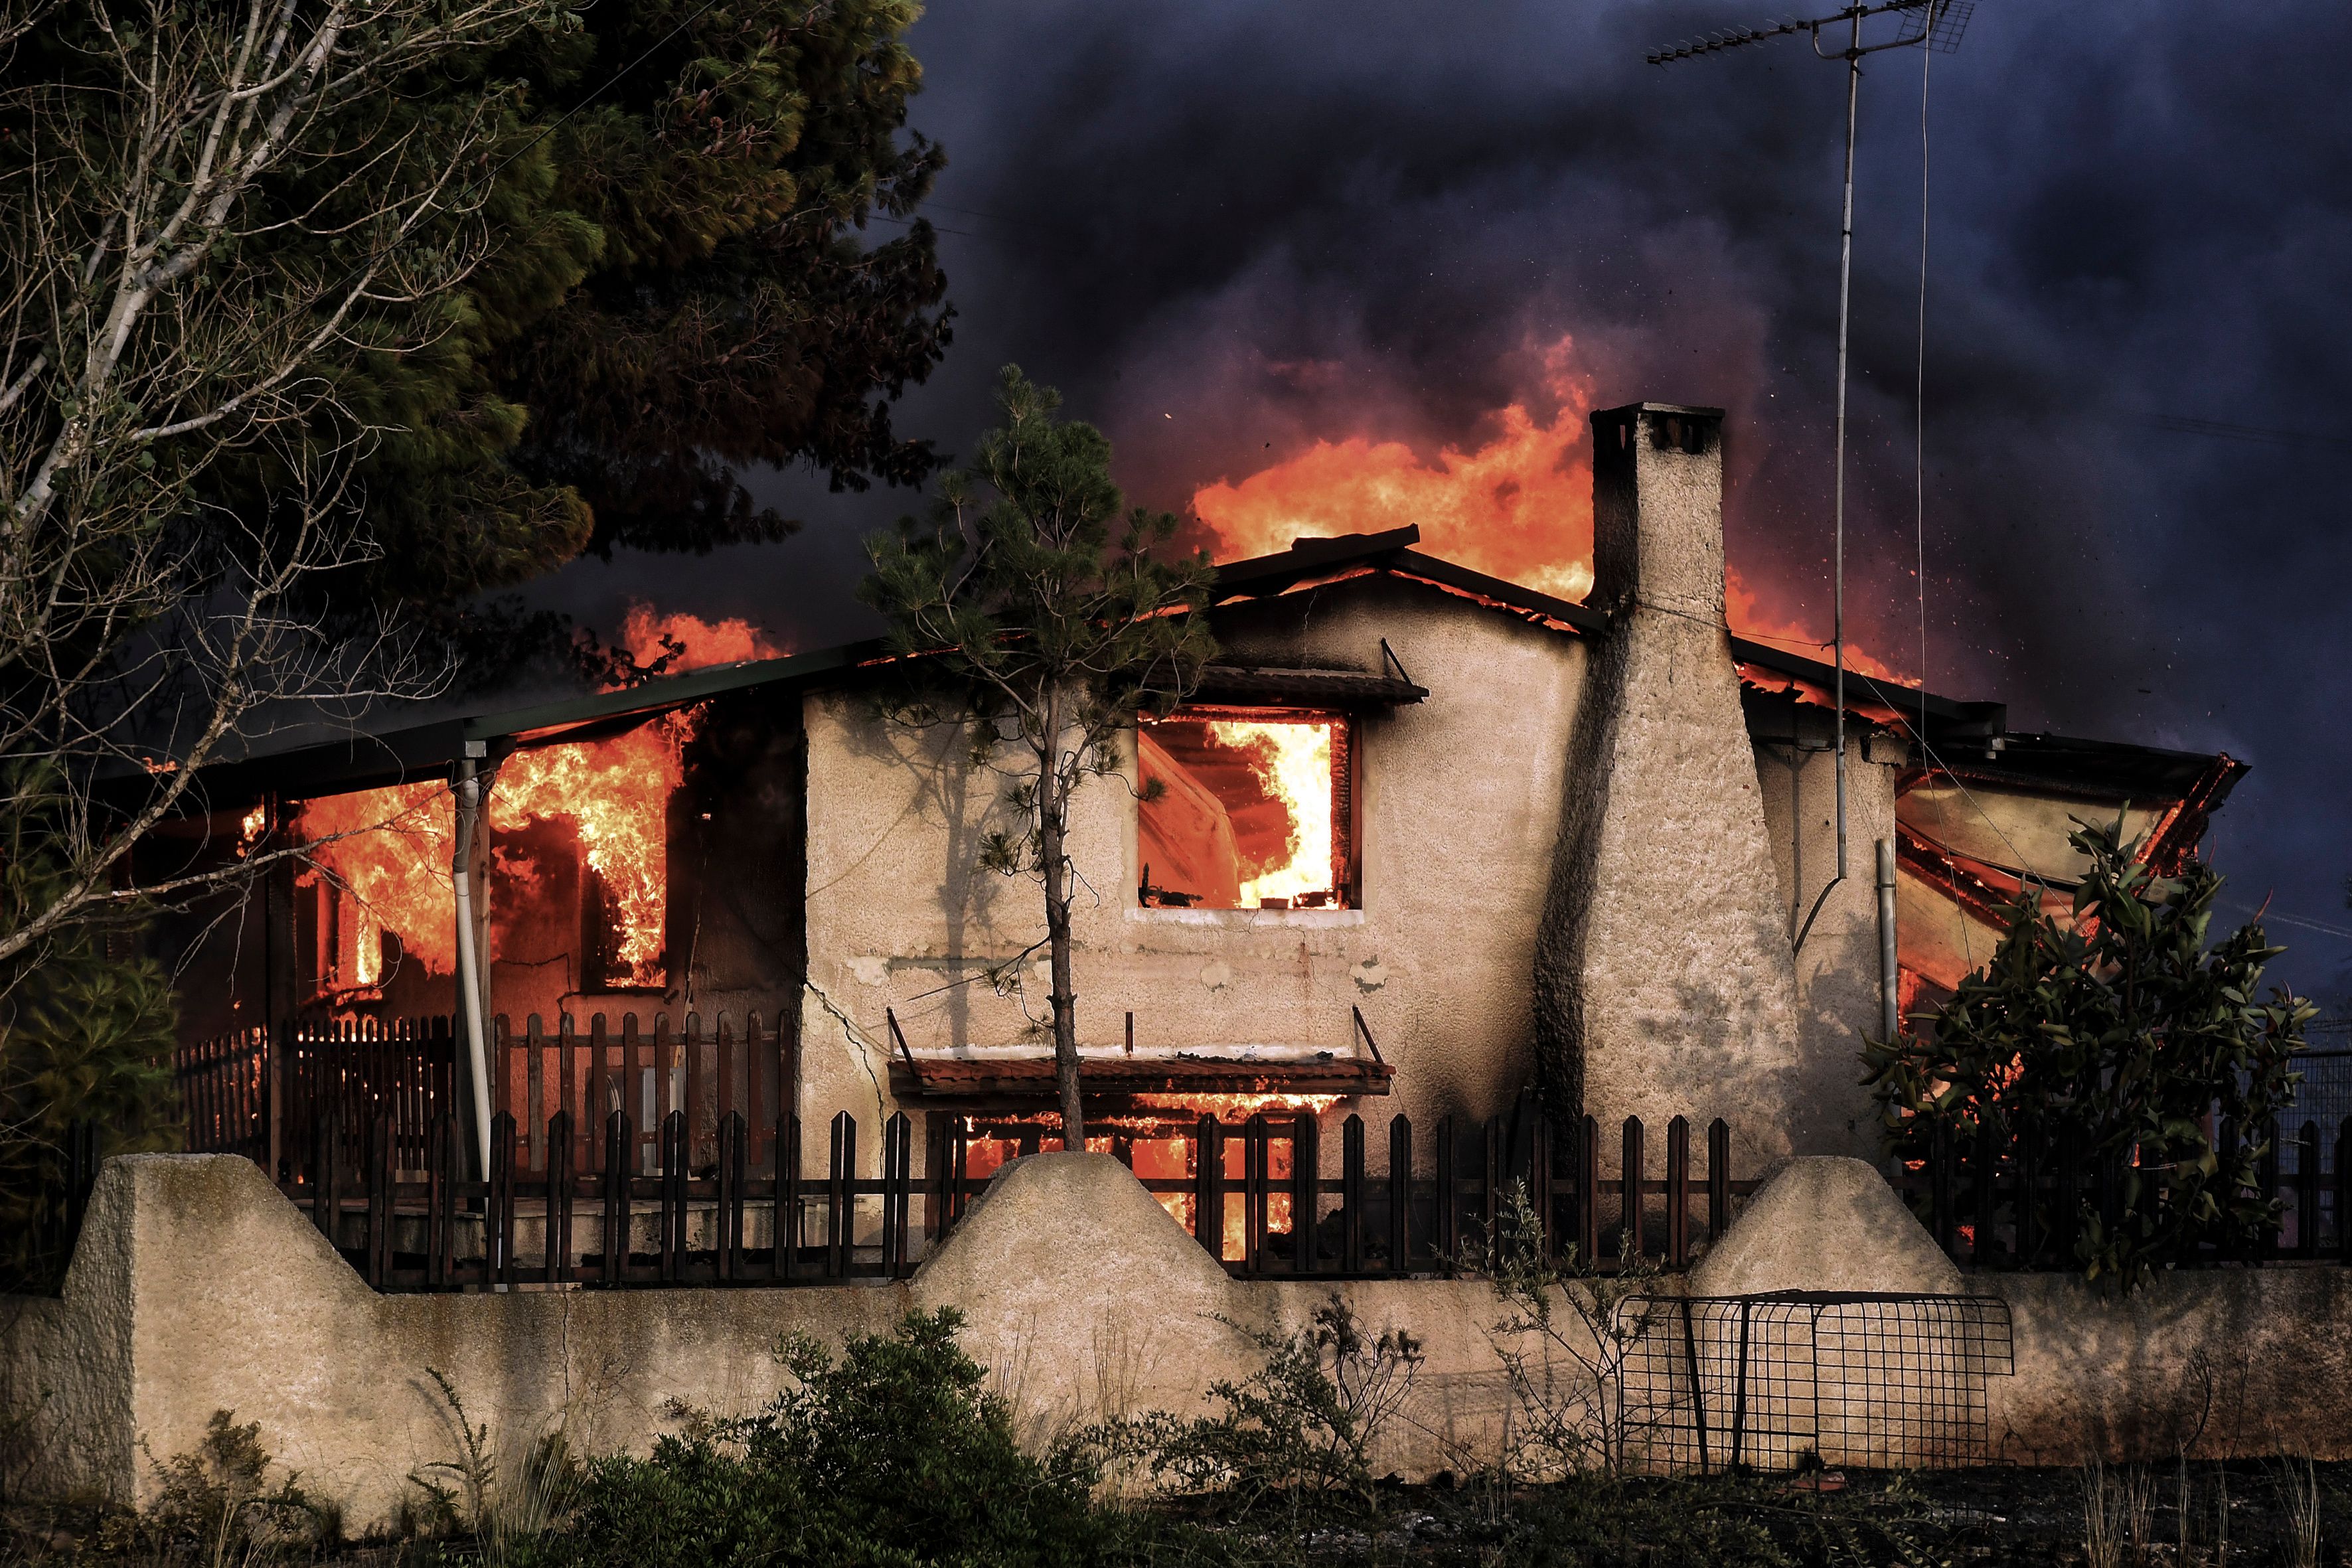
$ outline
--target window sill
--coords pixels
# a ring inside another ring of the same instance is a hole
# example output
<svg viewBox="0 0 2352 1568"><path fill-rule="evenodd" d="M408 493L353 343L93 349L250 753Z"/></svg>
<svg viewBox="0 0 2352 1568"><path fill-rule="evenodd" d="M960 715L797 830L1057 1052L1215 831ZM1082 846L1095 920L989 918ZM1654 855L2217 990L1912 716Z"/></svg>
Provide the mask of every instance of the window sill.
<svg viewBox="0 0 2352 1568"><path fill-rule="evenodd" d="M1136 906L1127 909L1127 919L1147 923L1220 929L1335 929L1365 924L1365 911L1360 908L1310 909L1234 910Z"/></svg>

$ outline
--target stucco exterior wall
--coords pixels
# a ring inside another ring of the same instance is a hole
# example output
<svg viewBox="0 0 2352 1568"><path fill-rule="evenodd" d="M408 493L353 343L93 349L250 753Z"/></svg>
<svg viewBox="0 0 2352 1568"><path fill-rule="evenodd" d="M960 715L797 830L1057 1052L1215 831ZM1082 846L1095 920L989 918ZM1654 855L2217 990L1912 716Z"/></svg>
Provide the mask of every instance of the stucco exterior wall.
<svg viewBox="0 0 2352 1568"><path fill-rule="evenodd" d="M831 1339L885 1331L907 1310L955 1306L966 1318L961 1343L988 1367L1034 1442L1108 1415L1202 1408L1211 1381L1246 1376L1259 1363L1252 1333L1287 1334L1339 1291L1368 1331L1408 1330L1423 1348L1411 1397L1383 1437L1379 1467L1417 1478L1492 1463L1513 1401L1502 1362L1504 1304L1479 1280L1233 1281L1108 1156L1044 1156L1010 1164L947 1244L906 1284L757 1289L576 1290L377 1297L247 1161L227 1156L134 1156L108 1163L60 1300L0 1302L0 1361L14 1414L38 1406L29 1495L100 1491L128 1501L152 1495L155 1458L190 1451L215 1409L261 1424L265 1444L357 1529L394 1515L416 1470L456 1456L458 1437L428 1369L441 1371L508 1452L559 1426L586 1452L641 1451L695 1410L718 1415L754 1410L780 1386L776 1338L795 1330ZM2063 1275L1974 1275L1960 1288L2005 1299L2013 1310L2016 1374L1990 1380L1987 1404L1995 1458L2066 1465L2095 1453L2116 1460L2294 1453L2352 1458L2352 1415L2337 1394L2352 1363L2352 1269L2320 1267L2177 1274L2118 1300ZM1767 1193L1719 1247L1740 1278L1771 1288L1828 1281L1812 1266L1833 1254L1843 1289L1948 1288L1923 1272L1916 1226L1867 1171L1826 1160L1800 1163L1778 1212Z"/></svg>
<svg viewBox="0 0 2352 1568"><path fill-rule="evenodd" d="M1848 850L1846 879L1831 889L1794 963L1799 993L1800 1063L1796 1093L1814 1110L1805 1152L1874 1159L1880 1152L1876 1108L1861 1084L1860 1050L1880 1025L1875 844L1895 833L1896 784L1908 757L1901 741L1853 721L1848 731ZM1779 911L1790 942L1836 875L1835 781L1833 713L1812 705L1749 693L1746 705L1765 818L1780 898Z"/></svg>
<svg viewBox="0 0 2352 1568"><path fill-rule="evenodd" d="M1085 885L1075 914L1080 1041L1087 1050L1118 1053L1131 1009L1139 1049L1262 1047L1274 1053L1353 1052L1349 1005L1359 1006L1396 1074L1393 1094L1347 1106L1378 1127L1400 1110L1412 1116L1424 1153L1437 1116L1499 1113L1531 1073L1528 984L1586 657L1581 642L1433 589L1388 579L1356 579L1218 618L1227 659L1380 668L1382 637L1430 696L1424 703L1361 716L1355 731L1360 909L1239 911L1139 908L1134 773L1090 781L1074 802L1073 855ZM814 1128L840 1109L868 1117L887 1106L886 1007L894 1009L914 1049L1044 1048L1029 1017L1047 1016L1041 952L1000 995L982 974L1043 938L1042 897L1033 883L976 869L979 836L994 819L1004 780L971 770L960 735L893 731L851 693L809 696L807 937L812 987L803 1009L803 1119Z"/></svg>
<svg viewBox="0 0 2352 1568"><path fill-rule="evenodd" d="M1719 1115L1734 1127L1734 1163L1745 1173L1764 1158L1818 1147L1820 1113L1801 1077L1798 995L1725 616L1719 413L1647 404L1594 414L1595 588L1591 604L1610 616L1596 642L1584 715L1572 742L1579 785L1568 797L1534 979L1535 1016L1550 1098L1562 1110L1580 1109L1608 1125L1634 1114L1654 1128L1680 1112L1700 1126Z"/></svg>

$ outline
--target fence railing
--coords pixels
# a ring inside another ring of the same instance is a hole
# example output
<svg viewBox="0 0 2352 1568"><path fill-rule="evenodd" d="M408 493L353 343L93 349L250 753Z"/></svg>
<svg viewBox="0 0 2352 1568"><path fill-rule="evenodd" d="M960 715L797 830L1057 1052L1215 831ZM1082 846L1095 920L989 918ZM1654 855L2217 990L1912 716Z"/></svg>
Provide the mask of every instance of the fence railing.
<svg viewBox="0 0 2352 1568"><path fill-rule="evenodd" d="M1946 1131L1916 1167L1896 1171L1891 1177L1948 1255L1964 1265L1984 1268L2065 1269L2075 1266L2077 1242L2093 1216L2111 1232L2122 1216L2126 1183L2138 1183L2146 1203L2165 1201L2169 1184L2166 1170L2137 1164L2135 1152L2087 1150L2070 1131L2042 1137L2030 1131L1959 1140ZM2283 1129L2274 1120L2250 1130L2221 1123L2214 1140L2224 1159L2250 1145L2258 1151L2252 1195L2282 1203L2281 1223L2243 1244L2221 1236L2200 1245L2187 1264L2253 1266L2300 1260L2352 1261L2352 1116L2331 1123L2307 1120Z"/></svg>
<svg viewBox="0 0 2352 1568"><path fill-rule="evenodd" d="M448 1016L394 1020L299 1018L235 1032L179 1048L173 1059L192 1152L245 1153L282 1180L306 1180L315 1123L325 1115L338 1130L337 1159L353 1170L369 1155L365 1139L382 1121L395 1171L423 1173L436 1117L456 1110L459 1044ZM790 1035L752 1014L740 1031L723 1015L710 1026L691 1014L677 1027L665 1015L643 1028L632 1014L614 1027L599 1014L581 1031L567 1016L551 1032L533 1015L518 1032L504 1016L495 1020L490 1101L527 1130L514 1150L518 1172L545 1173L551 1156L546 1131L556 1110L570 1110L576 1143L568 1155L573 1169L601 1167L610 1111L627 1110L638 1172L654 1168L658 1131L673 1110L684 1112L697 1162L714 1160L719 1121L739 1113L750 1130L746 1158L758 1173L774 1174L776 1112L789 1097L796 1068Z"/></svg>
<svg viewBox="0 0 2352 1568"><path fill-rule="evenodd" d="M970 1173L968 1123L933 1114L920 1136L903 1112L884 1123L877 1174L860 1175L860 1124L846 1111L832 1119L822 1173L807 1175L799 1119L782 1116L771 1134L781 1174L752 1168L753 1129L737 1110L720 1116L707 1162L682 1108L663 1115L646 1164L630 1112L610 1111L598 1138L581 1137L566 1107L546 1121L544 1168L530 1168L525 1135L509 1111L493 1117L488 1177L477 1178L453 1118L436 1118L422 1169L403 1169L394 1118L381 1114L354 1139L330 1109L314 1121L310 1152L283 1188L379 1290L405 1291L523 1285L797 1284L904 1277L953 1227L991 1178ZM1686 1121L1670 1125L1661 1178L1649 1179L1641 1123L1630 1121L1620 1142L1632 1179L1599 1175L1600 1136L1589 1118L1565 1141L1538 1121L1521 1129L1522 1159L1509 1158L1510 1131L1500 1119L1465 1128L1449 1117L1437 1124L1430 1169L1415 1175L1411 1122L1391 1120L1388 1171L1366 1172L1362 1119L1346 1119L1338 1175L1322 1172L1314 1117L1253 1118L1232 1129L1205 1115L1192 1128L1192 1174L1139 1179L1180 1214L1210 1253L1238 1277L1359 1278L1450 1272L1475 1256L1522 1185L1553 1258L1614 1271L1640 1259L1676 1268L1730 1222L1733 1201L1753 1184L1729 1180L1728 1127L1710 1128L1706 1171L1693 1172Z"/></svg>
<svg viewBox="0 0 2352 1568"><path fill-rule="evenodd" d="M1438 1121L1426 1173L1416 1175L1414 1127L1404 1114L1388 1121L1384 1168L1368 1170L1366 1122L1352 1113L1339 1125L1340 1154L1336 1175L1325 1168L1318 1118L1256 1114L1236 1128L1203 1114L1191 1131L1188 1176L1139 1178L1237 1276L1374 1277L1451 1271L1497 1235L1515 1184L1521 1187L1554 1259L1608 1273L1643 1260L1678 1269L1731 1222L1734 1198L1748 1195L1754 1184L1730 1179L1729 1127L1719 1119L1708 1129L1706 1166L1694 1171L1688 1121L1673 1119L1654 1179L1646 1131L1639 1119L1628 1118L1620 1131L1618 1176L1602 1176L1603 1135L1590 1116L1560 1132L1540 1113L1521 1118L1517 1130L1502 1117L1466 1126L1451 1116ZM967 1135L959 1125L949 1136L955 1173L947 1188L955 1211L986 1183L968 1176Z"/></svg>
<svg viewBox="0 0 2352 1568"><path fill-rule="evenodd" d="M934 1111L918 1134L903 1114L883 1124L878 1173L860 1175L856 1120L835 1117L824 1162L799 1142L793 1041L752 1015L739 1033L729 1020L573 1025L497 1021L488 1170L479 1168L456 1093L459 1044L447 1018L352 1022L298 1019L184 1047L176 1058L192 1151L239 1152L258 1162L387 1290L516 1283L783 1282L901 1275L961 1215L990 1178L971 1118ZM1606 1273L1641 1259L1679 1268L1725 1227L1750 1184L1731 1181L1728 1126L1714 1122L1698 1165L1688 1121L1675 1117L1659 1145L1636 1118L1605 1136L1591 1118L1557 1127L1528 1101L1513 1119L1440 1120L1422 1150L1408 1117L1391 1118L1377 1168L1362 1117L1345 1118L1330 1161L1316 1115L1262 1114L1231 1126L1212 1115L1160 1124L1184 1173L1171 1176L1164 1156L1138 1176L1231 1272L1243 1276L1376 1277L1448 1271L1495 1234L1519 1184L1555 1258ZM1097 1142L1130 1160L1137 1139L1124 1129Z"/></svg>
<svg viewBox="0 0 2352 1568"><path fill-rule="evenodd" d="M574 1137L572 1111L562 1108L543 1127L548 1163L535 1174L527 1168L514 1116L502 1110L492 1117L488 1179L468 1179L470 1158L451 1116L435 1118L422 1170L410 1173L394 1165L395 1127L390 1115L378 1115L360 1137L362 1157L354 1169L336 1155L351 1142L331 1112L317 1119L303 1177L283 1184L289 1197L379 1291L445 1290L531 1284L602 1286L814 1283L904 1276L919 1256L910 1229L916 1194L908 1118L895 1114L884 1126L879 1176L859 1177L858 1126L846 1111L833 1119L827 1173L813 1181L801 1175L799 1121L787 1116L774 1131L783 1175L759 1176L750 1169L751 1128L737 1110L719 1118L712 1161L697 1165L685 1110L670 1110L656 1127L653 1169L642 1166L634 1120L626 1110L610 1111L596 1140ZM583 1148L600 1152L593 1165L574 1165L572 1155ZM943 1205L925 1204L926 1235Z"/></svg>

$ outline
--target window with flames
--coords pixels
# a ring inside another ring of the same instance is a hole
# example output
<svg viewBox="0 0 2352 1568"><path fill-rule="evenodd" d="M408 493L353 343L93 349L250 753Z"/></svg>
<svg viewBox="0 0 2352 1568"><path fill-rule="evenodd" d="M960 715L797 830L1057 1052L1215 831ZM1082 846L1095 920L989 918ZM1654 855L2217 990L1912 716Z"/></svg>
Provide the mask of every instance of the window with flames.
<svg viewBox="0 0 2352 1568"><path fill-rule="evenodd" d="M1350 722L1342 713L1301 710L1191 708L1139 729L1139 761L1144 796L1139 808L1139 901L1146 906L1214 909L1307 909L1351 907L1356 901L1354 882Z"/></svg>
<svg viewBox="0 0 2352 1568"><path fill-rule="evenodd" d="M667 984L667 836L671 803L682 782L678 727L658 721L609 739L545 747L516 753L499 768L488 798L490 954L493 963L530 967L563 963L564 994L658 990ZM320 841L296 879L295 940L311 1000L338 1005L378 1001L401 976L438 979L455 976L454 799L447 784L435 781L321 797L303 803L291 826L296 836Z"/></svg>

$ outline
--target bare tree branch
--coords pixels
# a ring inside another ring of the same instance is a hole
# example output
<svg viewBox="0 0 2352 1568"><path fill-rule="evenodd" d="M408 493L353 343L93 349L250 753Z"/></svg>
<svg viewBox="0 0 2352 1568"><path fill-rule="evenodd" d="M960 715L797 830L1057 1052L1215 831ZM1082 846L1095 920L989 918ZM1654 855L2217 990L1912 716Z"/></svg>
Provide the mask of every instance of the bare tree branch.
<svg viewBox="0 0 2352 1568"><path fill-rule="evenodd" d="M169 817L203 808L198 773L288 721L434 691L445 674L389 619L357 636L350 605L330 616L325 585L377 557L361 518L353 476L384 433L342 395L361 356L415 353L443 330L431 305L467 279L491 243L480 214L502 86L486 80L472 111L393 129L404 74L442 70L562 17L557 0L252 0L190 8L158 0L0 0L0 63L22 68L28 50L50 68L0 78L0 114L16 132L0 143L0 773L19 822L36 821L48 874L0 906L0 963L28 962L68 931L141 900L191 896L302 852L299 845L140 882L131 851Z"/></svg>

